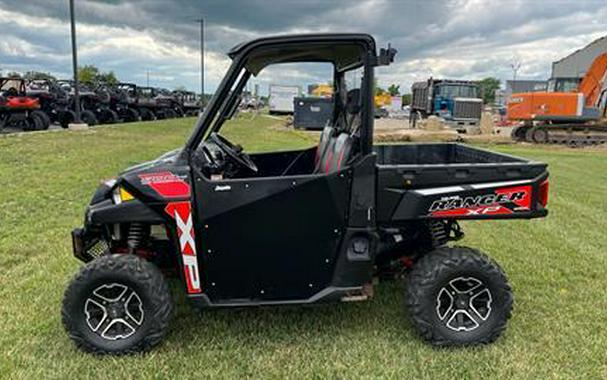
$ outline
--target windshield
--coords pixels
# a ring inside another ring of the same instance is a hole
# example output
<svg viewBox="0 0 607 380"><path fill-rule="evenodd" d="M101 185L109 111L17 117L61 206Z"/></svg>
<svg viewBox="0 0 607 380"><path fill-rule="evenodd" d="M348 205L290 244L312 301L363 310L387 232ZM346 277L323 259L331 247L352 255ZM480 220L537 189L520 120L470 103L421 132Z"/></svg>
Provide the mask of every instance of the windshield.
<svg viewBox="0 0 607 380"><path fill-rule="evenodd" d="M478 98L478 87L471 85L460 85L451 84L447 85L441 85L437 86L436 95L441 96L448 98L462 97L469 98Z"/></svg>

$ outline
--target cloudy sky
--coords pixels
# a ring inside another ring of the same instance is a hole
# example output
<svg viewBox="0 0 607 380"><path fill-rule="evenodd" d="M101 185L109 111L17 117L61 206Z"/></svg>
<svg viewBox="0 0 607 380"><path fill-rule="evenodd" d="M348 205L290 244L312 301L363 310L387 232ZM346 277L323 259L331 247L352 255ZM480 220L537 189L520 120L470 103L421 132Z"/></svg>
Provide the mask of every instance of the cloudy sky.
<svg viewBox="0 0 607 380"><path fill-rule="evenodd" d="M213 91L230 62L224 53L236 43L257 37L285 33L318 32L366 32L374 35L381 47L390 42L399 51L396 64L380 71L378 77L381 85L396 83L407 89L412 82L429 76L474 79L491 76L507 79L512 77L511 62L520 60L519 78L546 79L550 74L550 63L607 34L607 1L429 0L425 1L393 0L227 0L221 1L103 0L75 0L77 9L80 64L94 64L104 70L113 70L121 80L145 84L148 69L151 85L170 88L182 85L194 90L199 89L199 31L195 19L203 16L206 21L206 75L207 91ZM2 72L36 70L50 72L58 76L68 76L71 67L67 0L0 0L0 68ZM302 72L298 66L267 80L308 84L320 79Z"/></svg>

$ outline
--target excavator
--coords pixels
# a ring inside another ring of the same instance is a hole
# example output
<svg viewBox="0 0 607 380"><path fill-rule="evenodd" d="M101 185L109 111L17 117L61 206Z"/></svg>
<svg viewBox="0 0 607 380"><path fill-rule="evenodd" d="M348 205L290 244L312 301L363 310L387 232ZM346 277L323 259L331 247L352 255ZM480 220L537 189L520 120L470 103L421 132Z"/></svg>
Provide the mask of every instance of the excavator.
<svg viewBox="0 0 607 380"><path fill-rule="evenodd" d="M512 138L517 141L525 141L533 143L549 143L564 144L575 146L601 144L607 142L607 52L598 56L593 62L575 92L543 92L515 93L511 95L507 107L507 116L509 120L519 122L512 132Z"/></svg>

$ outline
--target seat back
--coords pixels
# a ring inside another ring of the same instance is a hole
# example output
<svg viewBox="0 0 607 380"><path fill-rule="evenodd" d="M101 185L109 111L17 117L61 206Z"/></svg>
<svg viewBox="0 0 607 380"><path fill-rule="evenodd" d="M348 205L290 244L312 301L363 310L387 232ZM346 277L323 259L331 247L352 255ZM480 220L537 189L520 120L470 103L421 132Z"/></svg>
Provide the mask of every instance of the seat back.
<svg viewBox="0 0 607 380"><path fill-rule="evenodd" d="M326 156L329 150L329 146L331 145L331 140L335 138L336 133L336 129L330 126L326 126L323 130L320 136L319 144L316 151L315 160L315 164L314 173L318 173L322 171L322 166L324 161L326 161Z"/></svg>

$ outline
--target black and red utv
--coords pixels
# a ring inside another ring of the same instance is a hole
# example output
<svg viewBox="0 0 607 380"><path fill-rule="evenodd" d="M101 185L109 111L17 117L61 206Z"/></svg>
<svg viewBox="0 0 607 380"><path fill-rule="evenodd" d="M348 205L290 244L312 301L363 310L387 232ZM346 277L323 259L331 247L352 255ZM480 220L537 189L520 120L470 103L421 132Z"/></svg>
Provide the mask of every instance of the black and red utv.
<svg viewBox="0 0 607 380"><path fill-rule="evenodd" d="M41 110L40 101L36 96L28 96L26 89L26 81L21 78L10 78L0 78L0 132L8 128L26 131L43 130L49 128L51 121L48 115Z"/></svg>
<svg viewBox="0 0 607 380"><path fill-rule="evenodd" d="M457 144L373 145L375 67L392 63L396 50L383 48L377 55L375 40L367 34L314 34L263 38L238 45L228 53L233 62L184 147L127 170L98 188L85 212L84 226L71 232L75 256L86 263L66 289L62 312L63 322L71 338L83 350L100 353L122 353L146 350L159 343L167 330L172 304L165 276L176 273L191 304L203 308L212 308L269 305L294 305L368 300L372 295L374 278L381 272L400 268L406 274L404 297L412 323L424 338L435 345L469 345L493 342L505 328L512 309L512 293L504 272L495 262L476 249L450 246L449 242L460 239L464 234L457 221L546 217L549 175L545 164ZM253 154L221 135L223 124L234 112L248 80L270 65L291 62L327 62L333 65L334 106L331 120L322 132L318 145L309 149Z"/></svg>

